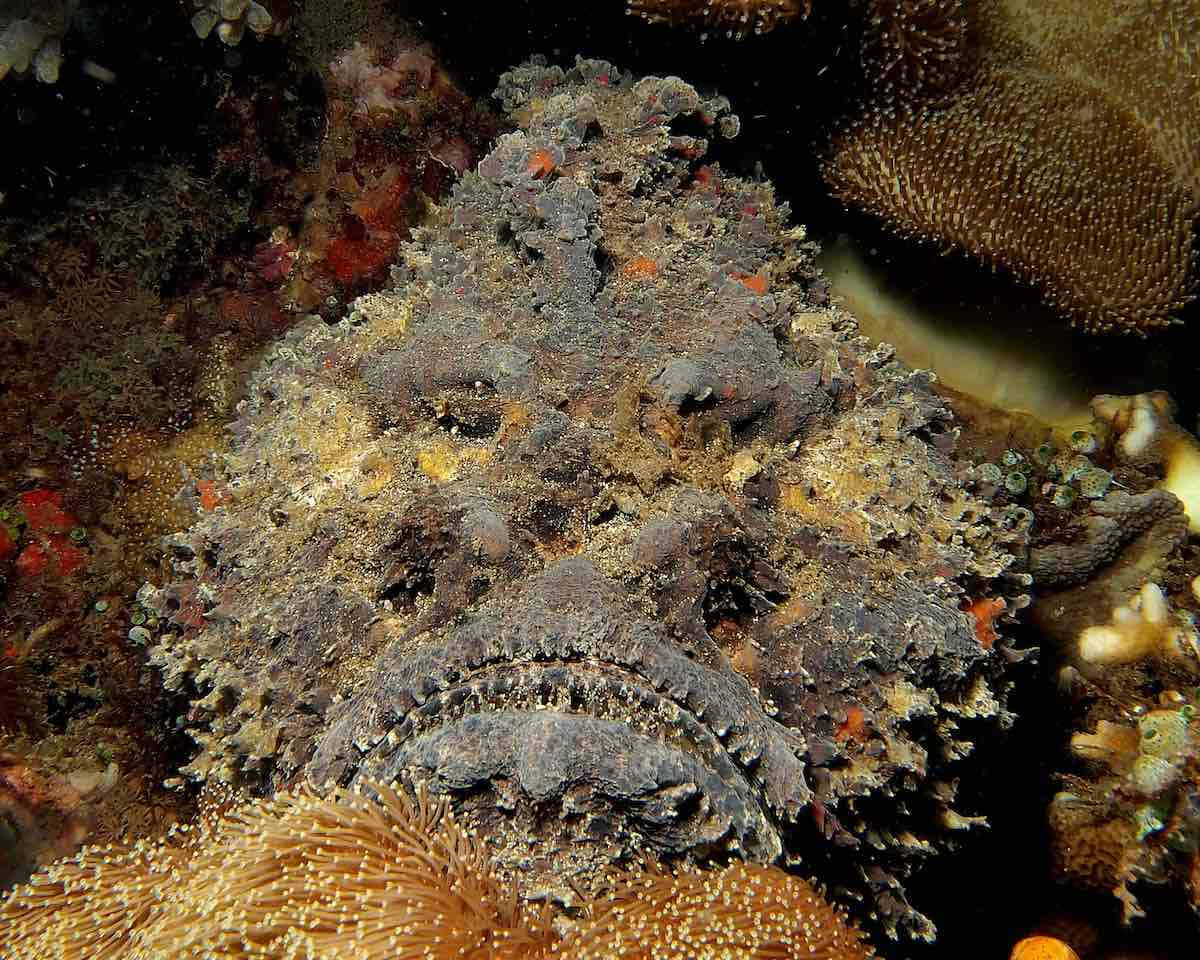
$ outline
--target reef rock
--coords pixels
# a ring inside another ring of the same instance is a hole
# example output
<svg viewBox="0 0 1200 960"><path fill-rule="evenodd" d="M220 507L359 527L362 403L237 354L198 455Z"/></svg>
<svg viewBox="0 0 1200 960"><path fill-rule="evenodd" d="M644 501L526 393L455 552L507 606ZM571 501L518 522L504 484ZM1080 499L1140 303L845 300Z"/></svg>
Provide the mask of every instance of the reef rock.
<svg viewBox="0 0 1200 960"><path fill-rule="evenodd" d="M1195 514L1196 440L1173 421L1174 406L1167 394L1156 392L1129 396L1100 395L1092 400L1093 425L1071 436L1072 453L1035 455L1045 497L1034 502L1038 530L1028 558L1038 594L1031 616L1050 646L1057 649L1058 675L1076 725L1069 762L1057 777L1063 786L1048 808L1052 847L1059 876L1077 887L1110 893L1118 899L1125 923L1150 912L1146 904L1168 904L1175 898L1200 912L1200 724L1196 719L1200 704L1200 557L1187 541ZM1078 489L1079 497L1061 495Z"/></svg>
<svg viewBox="0 0 1200 960"><path fill-rule="evenodd" d="M964 490L972 469L956 460L953 417L923 376L858 337L853 319L806 292L818 279L813 250L767 183L740 180L703 161L712 141L738 132L727 100L705 97L679 78L629 78L605 62L581 60L567 71L534 60L502 76L497 95L520 128L504 136L403 251L394 289L361 298L343 323L298 326L268 355L232 428L219 502L194 529L169 541L180 579L141 595L170 624L153 651L167 682L193 698L186 724L202 748L185 773L272 789L296 783L392 778L450 796L460 819L487 838L501 870L518 875L524 896L570 900L608 866L645 857L800 862L887 931L932 937L932 924L905 899L904 877L979 818L951 808L973 744L1004 728L1007 648L993 625L1029 524Z"/></svg>

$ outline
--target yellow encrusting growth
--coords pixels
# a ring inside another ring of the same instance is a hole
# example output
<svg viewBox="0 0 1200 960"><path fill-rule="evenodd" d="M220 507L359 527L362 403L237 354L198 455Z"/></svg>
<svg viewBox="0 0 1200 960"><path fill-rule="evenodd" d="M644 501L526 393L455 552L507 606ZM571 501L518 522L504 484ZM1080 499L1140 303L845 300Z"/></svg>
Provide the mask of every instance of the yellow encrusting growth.
<svg viewBox="0 0 1200 960"><path fill-rule="evenodd" d="M716 871L689 870L676 876L657 872L621 876L608 900L588 904L574 929L561 933L551 925L549 911L530 909L494 873L482 841L458 824L444 802L431 801L422 790L413 801L386 786L372 785L361 791L335 790L326 798L306 789L255 802L171 834L164 842L89 849L40 873L0 905L0 955L9 960L167 960L265 958L272 960L510 960L558 957L765 960L864 960L873 955L864 937L806 883L775 868L740 864Z"/></svg>

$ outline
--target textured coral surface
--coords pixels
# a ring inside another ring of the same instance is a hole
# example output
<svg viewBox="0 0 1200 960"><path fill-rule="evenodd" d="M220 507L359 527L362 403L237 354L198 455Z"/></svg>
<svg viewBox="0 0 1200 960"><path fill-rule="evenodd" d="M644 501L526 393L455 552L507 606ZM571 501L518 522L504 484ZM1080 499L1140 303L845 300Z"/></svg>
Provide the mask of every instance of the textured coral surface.
<svg viewBox="0 0 1200 960"><path fill-rule="evenodd" d="M868 72L881 72L882 88L833 140L825 175L835 196L878 216L903 235L962 250L1038 288L1049 303L1091 330L1142 333L1167 326L1195 296L1194 230L1199 200L1194 140L1200 119L1194 66L1200 7L1192 0L1177 3L1058 0L1041 5L1002 0L950 0L938 3L877 4L888 36L903 40L868 48Z"/></svg>
<svg viewBox="0 0 1200 960"><path fill-rule="evenodd" d="M570 899L610 864L638 856L800 858L889 929L931 936L931 924L905 900L904 876L976 819L953 810L957 778L977 739L1004 727L1005 641L973 609L996 610L1023 527L1009 506L984 504L961 486L970 469L954 460L954 423L925 380L857 337L852 319L809 300L813 250L765 183L734 179L704 159L710 141L738 132L728 105L674 78L633 80L605 62L580 60L569 72L534 61L505 75L496 94L521 127L503 138L405 248L393 291L361 297L346 322L298 326L268 355L232 428L218 506L171 544L180 580L143 596L172 624L153 651L169 685L192 695L188 726L201 747L187 774L260 786L381 776L428 783L491 842L502 872L519 872L525 894Z"/></svg>

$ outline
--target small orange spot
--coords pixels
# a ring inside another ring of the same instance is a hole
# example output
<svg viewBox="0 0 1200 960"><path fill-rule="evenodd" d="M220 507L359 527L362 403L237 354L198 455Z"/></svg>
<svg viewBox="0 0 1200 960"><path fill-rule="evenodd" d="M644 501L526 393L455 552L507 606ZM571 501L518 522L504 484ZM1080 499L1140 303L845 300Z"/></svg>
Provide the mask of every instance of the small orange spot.
<svg viewBox="0 0 1200 960"><path fill-rule="evenodd" d="M224 497L211 480L199 480L196 485L201 507L206 511L210 511L224 502Z"/></svg>
<svg viewBox="0 0 1200 960"><path fill-rule="evenodd" d="M556 164L552 155L548 150L538 150L532 154L527 165L527 172L536 178L540 178L547 175L555 169Z"/></svg>
<svg viewBox="0 0 1200 960"><path fill-rule="evenodd" d="M1072 948L1064 942L1056 938L1038 935L1026 938L1017 943L1012 952L1010 960L1079 960L1078 956Z"/></svg>
<svg viewBox="0 0 1200 960"><path fill-rule="evenodd" d="M865 711L857 706L851 706L847 711L846 719L839 724L835 732L835 738L842 742L852 739L859 742L865 741L869 734Z"/></svg>
<svg viewBox="0 0 1200 960"><path fill-rule="evenodd" d="M759 274L751 274L739 273L733 275L733 278L741 283L748 289L760 296L766 295L768 287L768 282L766 276Z"/></svg>
<svg viewBox="0 0 1200 960"><path fill-rule="evenodd" d="M702 186L706 186L714 182L715 178L715 174L709 165L701 165L695 172L693 176L694 183Z"/></svg>
<svg viewBox="0 0 1200 960"><path fill-rule="evenodd" d="M1002 598L980 598L974 601L965 602L962 609L973 616L975 620L975 631L977 639L984 650L990 650L998 637L994 624L996 619L1006 608L1006 601Z"/></svg>
<svg viewBox="0 0 1200 960"><path fill-rule="evenodd" d="M644 256L638 256L627 262L621 270L626 276L642 278L653 278L658 273L658 264L653 260Z"/></svg>

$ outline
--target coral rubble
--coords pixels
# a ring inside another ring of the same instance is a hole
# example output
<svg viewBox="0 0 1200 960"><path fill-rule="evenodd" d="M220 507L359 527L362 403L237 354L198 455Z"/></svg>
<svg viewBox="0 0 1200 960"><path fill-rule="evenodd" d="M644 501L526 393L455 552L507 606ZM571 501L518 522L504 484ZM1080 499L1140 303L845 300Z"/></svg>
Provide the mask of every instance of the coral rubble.
<svg viewBox="0 0 1200 960"><path fill-rule="evenodd" d="M191 19L192 28L201 40L214 33L227 46L237 46L248 29L254 34L259 36L282 32L284 21L274 15L268 7L254 0L199 0L194 4L199 8Z"/></svg>
<svg viewBox="0 0 1200 960"><path fill-rule="evenodd" d="M404 249L394 289L361 297L343 323L304 323L271 350L234 422L216 507L169 545L180 579L141 596L169 625L152 651L167 684L193 698L186 722L200 749L185 773L272 790L301 780L426 782L490 843L502 875L519 875L523 895L565 900L636 857L801 861L887 931L932 937L932 925L905 896L905 876L983 816L955 810L957 781L976 742L1007 726L1005 665L1013 658L996 615L1021 605L1021 580L1006 576L1029 528L1009 503L988 504L964 489L972 468L954 459L955 424L924 378L857 336L852 318L809 299L813 251L767 184L738 180L704 158L711 141L739 129L723 98L705 99L679 78L630 78L605 62L580 60L568 72L534 60L504 75L496 94L521 128L503 137Z"/></svg>

